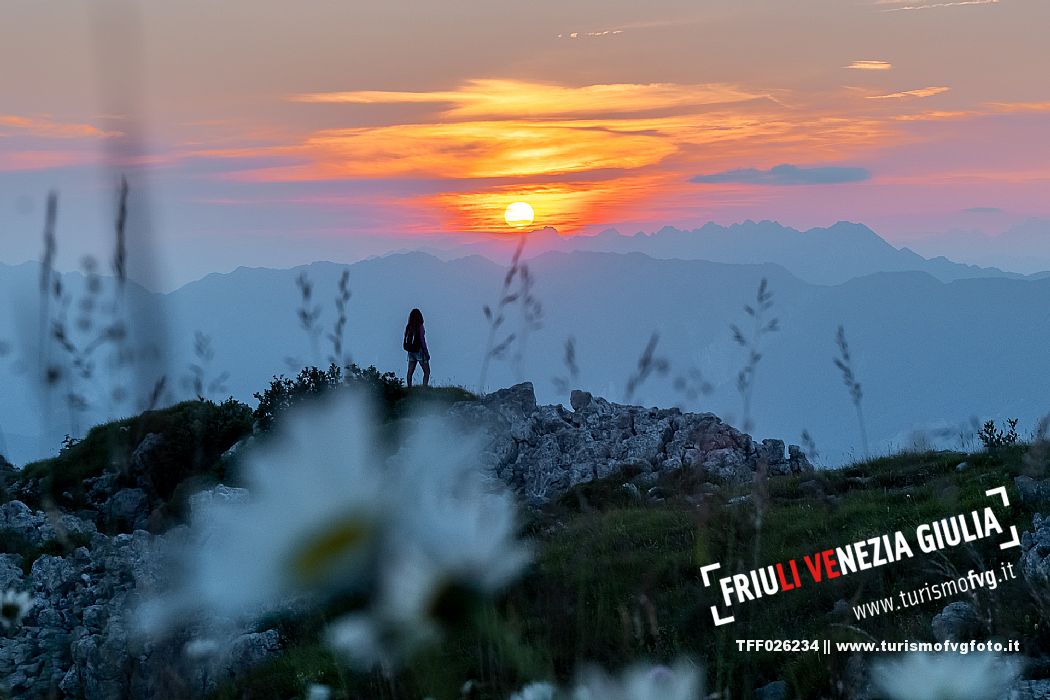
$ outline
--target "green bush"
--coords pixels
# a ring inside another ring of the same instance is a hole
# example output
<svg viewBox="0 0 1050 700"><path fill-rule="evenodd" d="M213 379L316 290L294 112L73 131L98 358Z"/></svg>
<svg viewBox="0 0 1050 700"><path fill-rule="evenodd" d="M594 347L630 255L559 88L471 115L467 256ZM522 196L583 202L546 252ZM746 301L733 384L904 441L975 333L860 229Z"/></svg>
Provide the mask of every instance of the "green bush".
<svg viewBox="0 0 1050 700"><path fill-rule="evenodd" d="M109 472L127 477L133 454L144 438L151 433L160 436L159 444L149 455L145 474L155 491L153 495L165 501L171 498L179 484L191 476L208 475L220 479L225 477L225 465L220 462L221 455L233 445L251 432L252 413L249 407L231 398L218 404L207 400L186 401L164 409L148 411L137 416L96 426L80 441L67 441L57 457L28 464L20 473L18 479L23 485L36 483L27 496L31 506L39 507L48 499L70 508L87 506L85 480Z"/></svg>
<svg viewBox="0 0 1050 700"><path fill-rule="evenodd" d="M431 403L448 404L459 401L476 399L476 395L460 387L405 387L402 379L393 372L382 372L374 366L362 368L354 363L342 368L332 363L325 371L314 366L303 368L296 377L274 376L265 391L253 394L259 403L253 414L259 430L271 431L281 413L300 402L330 394L333 390L353 389L360 390L371 396L385 421L400 417L409 406L416 407Z"/></svg>
<svg viewBox="0 0 1050 700"><path fill-rule="evenodd" d="M1015 429L1019 419L1007 419L1008 431L1005 432L1001 429L997 429L995 422L992 420L987 421L977 435L987 450L992 451L1017 444L1019 437Z"/></svg>
<svg viewBox="0 0 1050 700"><path fill-rule="evenodd" d="M307 398L320 396L342 384L342 369L333 363L328 370L321 370L316 367L303 368L293 380L282 375L273 377L269 387L261 393L255 393L254 397L259 403L253 414L256 423L261 430L271 430L280 413Z"/></svg>

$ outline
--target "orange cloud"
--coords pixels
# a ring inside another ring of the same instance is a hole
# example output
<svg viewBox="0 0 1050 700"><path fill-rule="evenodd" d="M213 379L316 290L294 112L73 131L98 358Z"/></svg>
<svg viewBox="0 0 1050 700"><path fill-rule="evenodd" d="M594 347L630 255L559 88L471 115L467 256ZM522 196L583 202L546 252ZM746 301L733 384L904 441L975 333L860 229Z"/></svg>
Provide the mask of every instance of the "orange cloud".
<svg viewBox="0 0 1050 700"><path fill-rule="evenodd" d="M861 60L857 61L854 61L845 67L849 69L868 71L886 71L892 69L892 64L888 62L876 60Z"/></svg>
<svg viewBox="0 0 1050 700"><path fill-rule="evenodd" d="M89 124L65 123L57 122L45 117L25 117L14 115L0 115L0 135L2 135L4 127L37 137L48 138L105 138L119 136L119 132L110 132L101 130Z"/></svg>
<svg viewBox="0 0 1050 700"><path fill-rule="evenodd" d="M950 87L940 86L938 87L928 87L880 95L868 95L866 99L876 99L880 100L889 99L897 99L924 98L944 93L950 90Z"/></svg>
<svg viewBox="0 0 1050 700"><path fill-rule="evenodd" d="M1024 102L1006 103L998 102L988 103L988 106L999 112L1012 113L1037 112L1050 111L1050 101L1042 102Z"/></svg>
<svg viewBox="0 0 1050 700"><path fill-rule="evenodd" d="M420 175L453 178L483 178L516 177L544 174L555 175L609 168L632 169L656 163L677 150L674 144L655 135L619 128L615 122L595 125L562 122L486 121L445 124L415 124L359 129L331 130L317 133L306 142L306 149L313 152L332 175L348 177L394 177Z"/></svg>
<svg viewBox="0 0 1050 700"><path fill-rule="evenodd" d="M297 164L248 169L235 173L237 179L260 181L436 177L454 179L550 177L601 171L633 171L657 165L668 159L695 159L700 150L707 165L743 159L790 159L804 152L809 159L816 157L840 158L844 154L888 140L893 132L885 120L862 117L823 117L811 114L775 115L768 112L750 113L720 111L669 117L543 121L473 121L442 124L409 124L318 131L298 145L256 149L251 148L200 150L194 156L232 158L284 157L296 159Z"/></svg>
<svg viewBox="0 0 1050 700"><path fill-rule="evenodd" d="M452 105L439 114L447 119L506 118L512 119L576 115L617 114L658 111L676 108L735 103L772 97L767 93L750 91L734 85L717 83L696 85L682 85L663 83L635 84L600 84L577 87L504 79L477 79L468 81L457 90L416 92L366 91L307 93L291 96L292 101L315 103L380 104L416 103Z"/></svg>
<svg viewBox="0 0 1050 700"><path fill-rule="evenodd" d="M932 121L943 121L970 118L976 116L980 116L981 112L971 111L927 111L918 113L897 115L893 118L898 121L909 122Z"/></svg>

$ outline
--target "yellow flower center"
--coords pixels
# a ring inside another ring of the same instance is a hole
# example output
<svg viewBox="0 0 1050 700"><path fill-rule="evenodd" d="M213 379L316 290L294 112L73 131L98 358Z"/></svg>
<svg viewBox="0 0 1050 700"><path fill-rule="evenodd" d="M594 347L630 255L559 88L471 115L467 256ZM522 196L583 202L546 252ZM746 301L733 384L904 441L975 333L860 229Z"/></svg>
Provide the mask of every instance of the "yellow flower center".
<svg viewBox="0 0 1050 700"><path fill-rule="evenodd" d="M294 554L291 564L291 569L298 582L307 585L317 584L339 563L345 561L348 555L355 553L369 538L371 531L370 522L359 518L348 518L326 529L308 542Z"/></svg>

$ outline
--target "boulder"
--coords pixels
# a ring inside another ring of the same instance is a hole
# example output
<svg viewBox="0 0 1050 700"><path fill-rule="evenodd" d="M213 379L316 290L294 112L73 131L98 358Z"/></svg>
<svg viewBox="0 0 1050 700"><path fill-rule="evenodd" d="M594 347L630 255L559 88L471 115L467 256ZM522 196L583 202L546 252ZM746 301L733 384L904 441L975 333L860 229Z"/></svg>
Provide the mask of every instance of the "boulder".
<svg viewBox="0 0 1050 700"><path fill-rule="evenodd" d="M574 411L580 411L590 404L593 399L592 393L579 390L572 390L570 397L570 405Z"/></svg>
<svg viewBox="0 0 1050 700"><path fill-rule="evenodd" d="M23 575L22 568L22 558L19 554L4 553L0 555L0 592L12 589L20 589L22 584Z"/></svg>
<svg viewBox="0 0 1050 700"><path fill-rule="evenodd" d="M88 499L97 506L101 506L119 490L120 475L114 472L106 472L99 476L86 479L84 483Z"/></svg>
<svg viewBox="0 0 1050 700"><path fill-rule="evenodd" d="M1022 553L1019 563L1022 575L1029 584L1039 587L1045 587L1050 585L1050 518L1044 518L1037 512L1033 517L1033 530L1023 532L1021 544Z"/></svg>
<svg viewBox="0 0 1050 700"><path fill-rule="evenodd" d="M223 664L228 675L235 677L242 671L258 664L280 653L282 646L282 640L277 630L272 629L264 632L256 632L243 634L234 639L228 646Z"/></svg>
<svg viewBox="0 0 1050 700"><path fill-rule="evenodd" d="M24 503L14 499L0 506L0 531L4 532L6 536L20 539L30 546L39 548L46 540L46 534L44 529L48 526L46 515L41 512L35 512Z"/></svg>
<svg viewBox="0 0 1050 700"><path fill-rule="evenodd" d="M1050 479L1036 480L1028 476L1019 476L1014 479L1015 486L1018 490L1021 502L1025 505L1033 509L1050 505Z"/></svg>
<svg viewBox="0 0 1050 700"><path fill-rule="evenodd" d="M975 608L970 602L958 601L949 604L939 613L934 617L931 623L931 630L935 640L967 641L976 638L980 638L983 633L983 626Z"/></svg>
<svg viewBox="0 0 1050 700"><path fill-rule="evenodd" d="M78 573L72 563L62 556L41 555L35 560L31 568L30 575L34 588L50 597L71 591L79 578Z"/></svg>
<svg viewBox="0 0 1050 700"><path fill-rule="evenodd" d="M794 474L809 472L813 471L814 467L810 462L800 446L796 445L788 445L788 457L787 464L789 473Z"/></svg>
<svg viewBox="0 0 1050 700"><path fill-rule="evenodd" d="M148 492L153 492L154 486L150 475L152 471L151 466L154 462L156 452L164 446L165 442L164 436L158 433L147 433L139 443L132 453L127 466L127 474L134 482L138 486Z"/></svg>
<svg viewBox="0 0 1050 700"><path fill-rule="evenodd" d="M120 490L108 499L103 506L102 511L103 520L110 530L128 532L146 528L151 508L149 496L142 488L125 488Z"/></svg>

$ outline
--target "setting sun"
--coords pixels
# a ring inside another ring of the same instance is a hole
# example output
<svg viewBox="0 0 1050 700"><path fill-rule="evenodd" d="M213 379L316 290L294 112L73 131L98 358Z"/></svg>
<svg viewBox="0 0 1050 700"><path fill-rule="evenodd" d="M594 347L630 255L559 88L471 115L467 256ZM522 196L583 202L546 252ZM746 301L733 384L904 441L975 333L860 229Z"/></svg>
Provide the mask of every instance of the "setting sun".
<svg viewBox="0 0 1050 700"><path fill-rule="evenodd" d="M505 220L508 225L518 228L529 225L534 221L534 212L532 207L528 203L519 201L509 204L504 213Z"/></svg>

